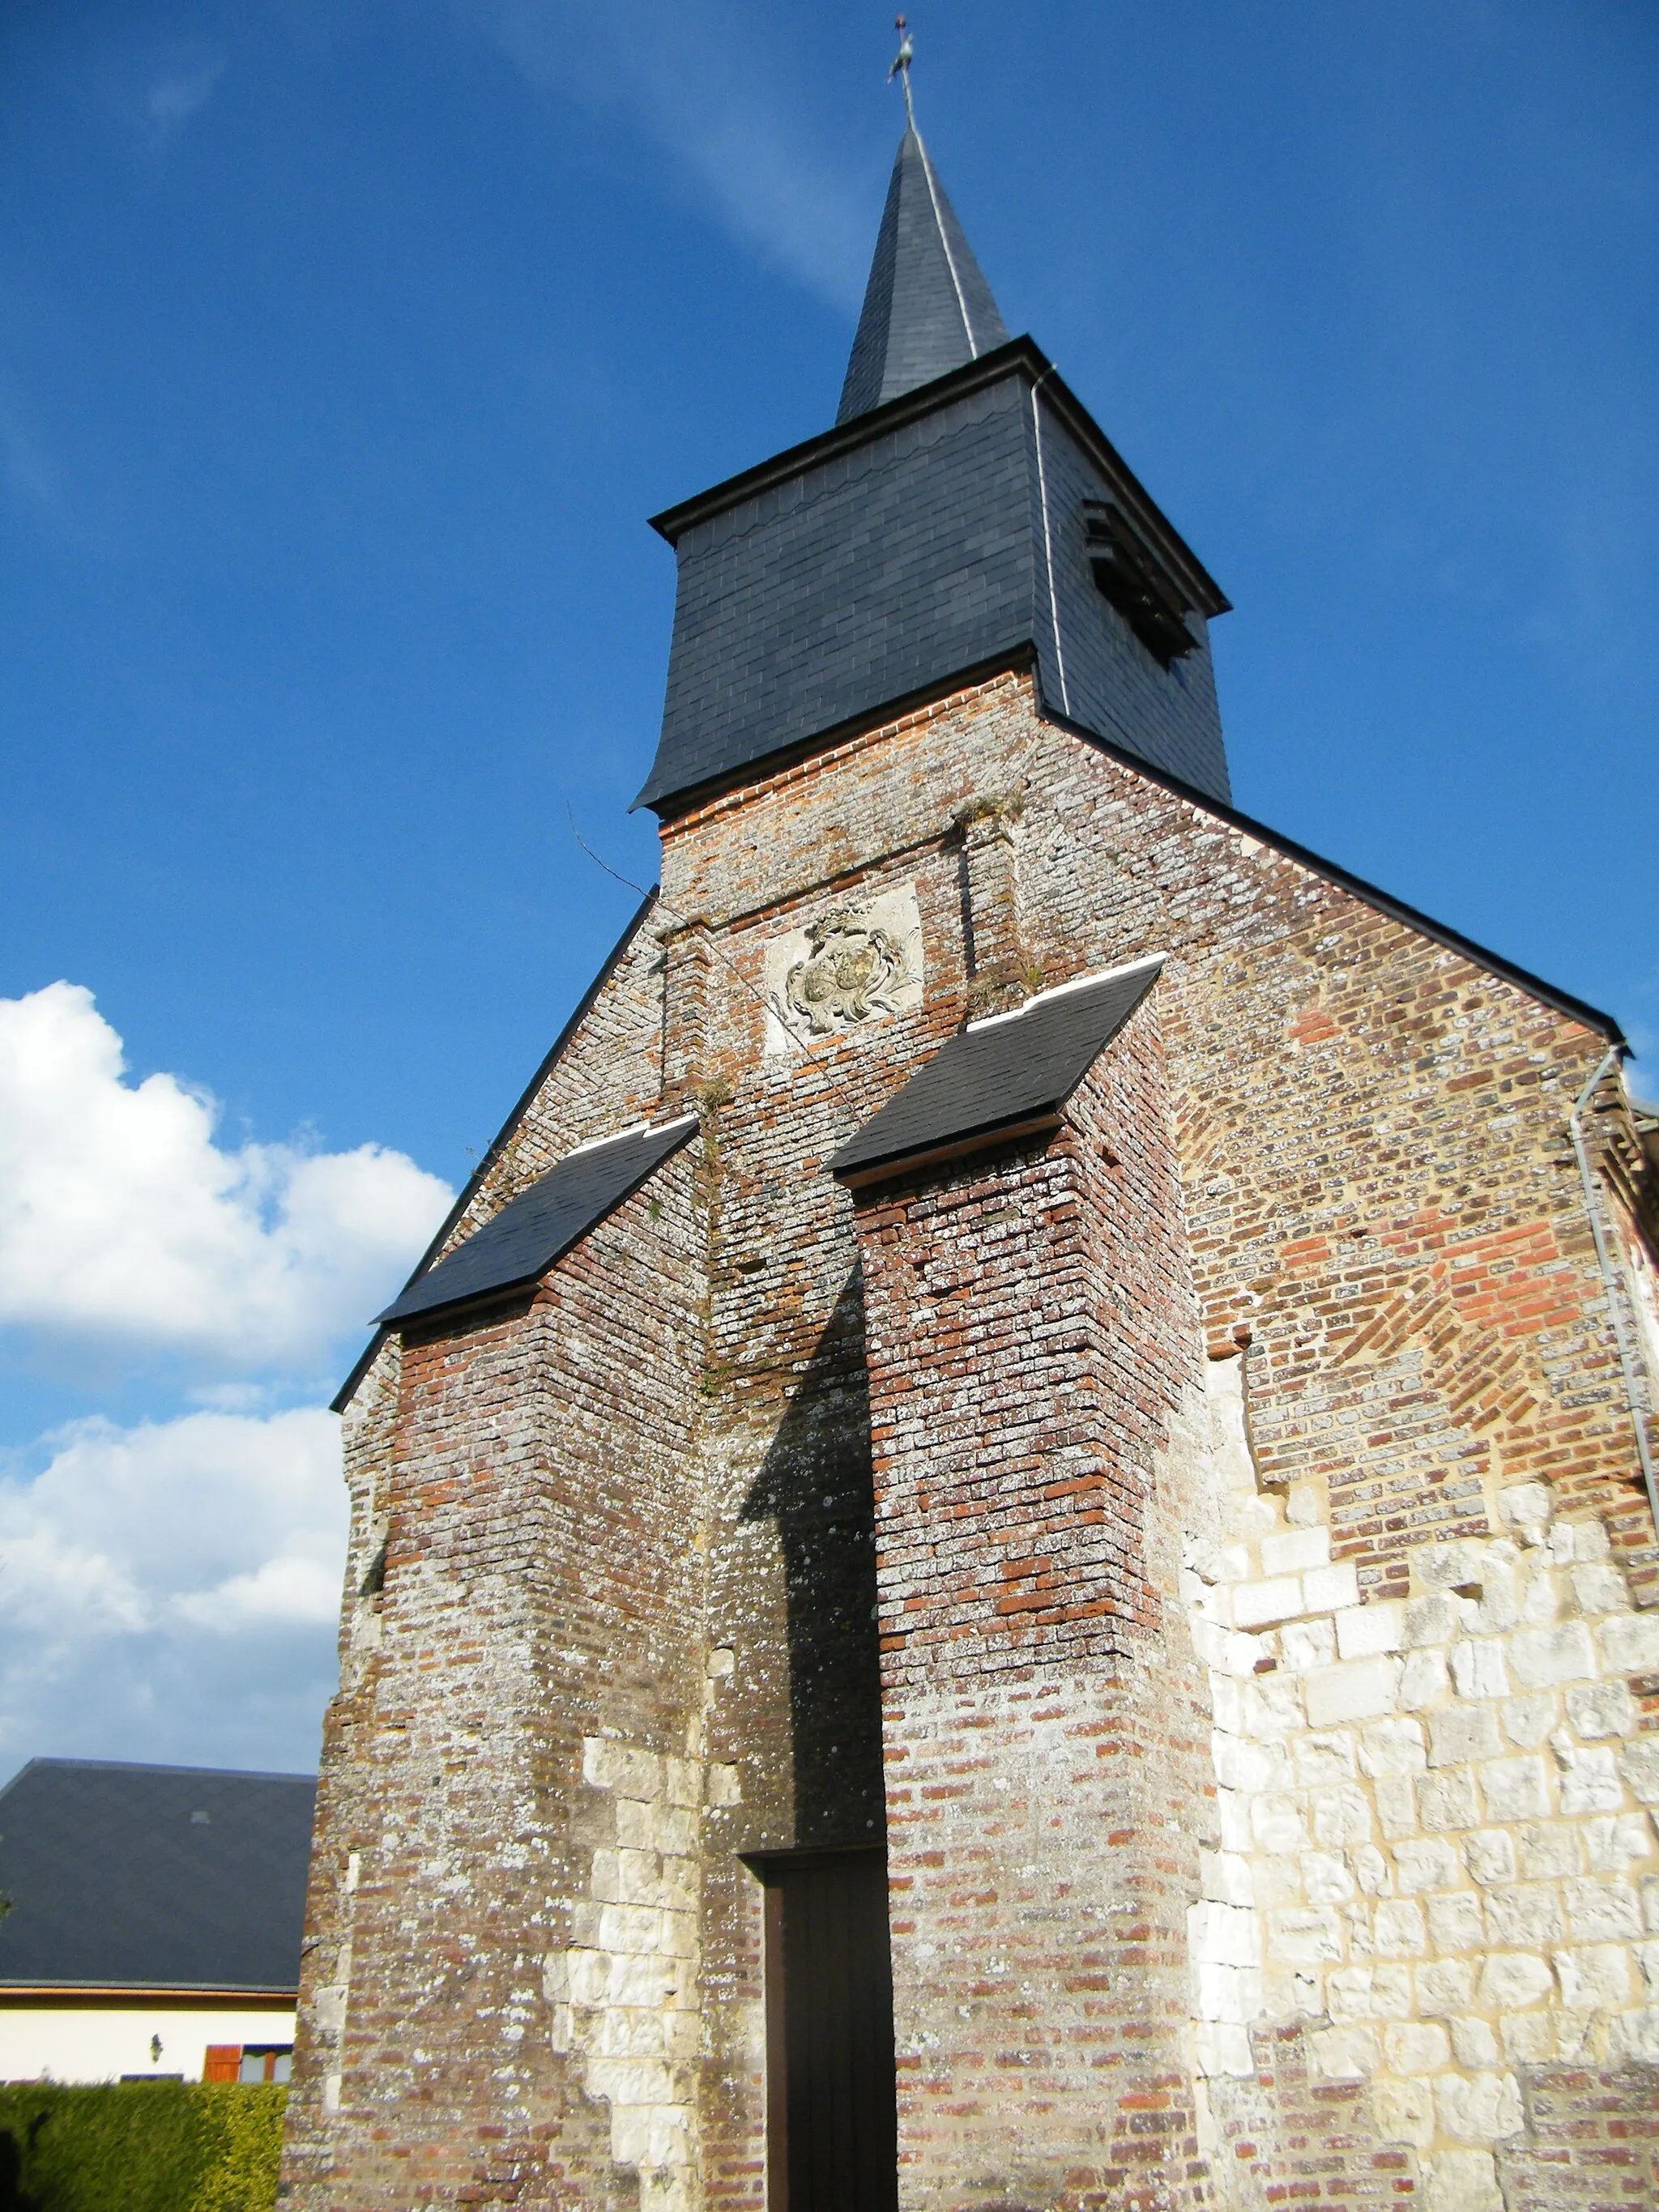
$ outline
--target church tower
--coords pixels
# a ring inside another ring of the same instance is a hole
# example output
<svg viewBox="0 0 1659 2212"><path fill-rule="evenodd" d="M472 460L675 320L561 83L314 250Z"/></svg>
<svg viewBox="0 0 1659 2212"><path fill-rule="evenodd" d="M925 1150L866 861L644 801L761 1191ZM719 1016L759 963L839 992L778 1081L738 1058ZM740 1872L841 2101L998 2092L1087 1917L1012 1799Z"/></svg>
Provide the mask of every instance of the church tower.
<svg viewBox="0 0 1659 2212"><path fill-rule="evenodd" d="M1573 2203L1613 2159L1640 2197L1659 2066L1659 1562L1644 1477L1649 1382L1628 1352L1655 1252L1651 1132L1623 1094L1611 1021L1231 807L1206 632L1228 602L1034 342L1011 337L914 124L901 142L835 425L655 519L678 564L662 735L640 799L660 821L661 873L343 1391L353 1534L320 1793L283 2201L300 2212L492 2205L636 2212L938 2212L1415 2203L1443 2212Z"/></svg>
<svg viewBox="0 0 1659 2212"><path fill-rule="evenodd" d="M1012 340L914 127L899 147L835 428L654 519L679 558L678 591L661 743L641 799L665 816L742 779L759 761L831 742L836 731L934 696L944 684L1025 660L1048 709L1223 801L1229 790L1206 627L1229 603L1031 340Z"/></svg>

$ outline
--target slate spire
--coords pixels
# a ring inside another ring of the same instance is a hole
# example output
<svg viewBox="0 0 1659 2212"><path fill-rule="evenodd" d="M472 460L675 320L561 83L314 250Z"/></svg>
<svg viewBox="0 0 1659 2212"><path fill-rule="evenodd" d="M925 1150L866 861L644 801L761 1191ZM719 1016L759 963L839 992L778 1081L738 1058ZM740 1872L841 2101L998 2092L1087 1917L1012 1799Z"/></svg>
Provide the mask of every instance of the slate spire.
<svg viewBox="0 0 1659 2212"><path fill-rule="evenodd" d="M972 361L1006 342L1009 333L912 121L908 124L897 151L867 286L836 416L839 424Z"/></svg>

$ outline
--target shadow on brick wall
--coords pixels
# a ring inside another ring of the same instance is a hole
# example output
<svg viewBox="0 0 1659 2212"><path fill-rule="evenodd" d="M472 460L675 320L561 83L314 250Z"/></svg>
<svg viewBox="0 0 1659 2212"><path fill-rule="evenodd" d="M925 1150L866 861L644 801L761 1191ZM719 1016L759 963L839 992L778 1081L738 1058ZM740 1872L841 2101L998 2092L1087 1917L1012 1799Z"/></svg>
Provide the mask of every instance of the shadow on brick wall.
<svg viewBox="0 0 1659 2212"><path fill-rule="evenodd" d="M740 1511L744 1520L776 1519L784 1562L793 1753L795 1845L829 1847L881 1841L884 1835L878 1643L868 1394L864 1368L862 1279L855 1270L842 1290Z"/></svg>

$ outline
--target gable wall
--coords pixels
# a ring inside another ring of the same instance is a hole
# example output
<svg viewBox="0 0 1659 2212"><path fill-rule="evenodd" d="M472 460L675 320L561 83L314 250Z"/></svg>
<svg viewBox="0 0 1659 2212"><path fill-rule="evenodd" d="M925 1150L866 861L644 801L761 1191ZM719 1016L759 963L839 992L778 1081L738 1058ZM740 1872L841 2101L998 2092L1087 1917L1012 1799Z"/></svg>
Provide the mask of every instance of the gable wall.
<svg viewBox="0 0 1659 2212"><path fill-rule="evenodd" d="M665 1032L700 1039L684 1086L704 1115L696 1417L682 1449L702 1488L703 1613L684 1662L702 1703L697 2189L709 2203L757 2209L765 2190L759 1889L736 1854L878 1838L885 1825L873 1612L878 1578L864 1304L853 1202L826 1173L832 1152L958 1023L975 987L975 943L1046 982L1163 951L1155 1007L1202 1341L1207 1409L1183 1413L1159 1478L1185 1542L1187 1615L1214 1708L1215 1832L1179 1878L1192 1911L1190 2053L1217 2178L1246 2171L1230 2143L1254 2142L1262 2174L1284 2173L1308 2106L1360 2126L1355 2175L1404 2145L1398 2187L1481 2188L1566 2059L1641 2063L1659 1899L1639 1703L1620 1696L1651 1655L1653 1555L1564 1122L1602 1040L1036 716L1030 678L1012 674L838 747L664 829L663 901L507 1147L470 1217L479 1220L574 1142L659 1111ZM765 1051L768 945L835 907L914 891L927 972L919 1005L802 1051ZM396 1773L349 1748L378 1692L356 1638L331 1730L313 1920L319 1954L302 2042L295 2167L341 2136L320 2106L349 1832L373 1836ZM359 1577L398 1478L398 1354L388 1346L349 1417ZM671 2136L607 2132L629 2104L613 2081L570 2194L689 2187ZM629 1822L678 1833L669 1753L653 1740L603 1786ZM551 1983L522 2010L523 2035L575 2068L623 2024L578 2027ZM602 1785L567 1775L545 1803L550 1837ZM659 936L691 924L707 956L665 976ZM980 1668L971 1632L940 1650L941 1694ZM998 820L995 849L966 850L955 817ZM1518 1521L1516 1495L1543 1481L1552 1514ZM1486 1765L1532 1759L1515 1798ZM633 1462L611 1449L604 1483L625 1491ZM1157 1382L1142 1412L1154 1427L1170 1419ZM696 966L696 1022L675 997ZM992 888L1008 910L975 928ZM544 1917L532 1884L514 1910Z"/></svg>

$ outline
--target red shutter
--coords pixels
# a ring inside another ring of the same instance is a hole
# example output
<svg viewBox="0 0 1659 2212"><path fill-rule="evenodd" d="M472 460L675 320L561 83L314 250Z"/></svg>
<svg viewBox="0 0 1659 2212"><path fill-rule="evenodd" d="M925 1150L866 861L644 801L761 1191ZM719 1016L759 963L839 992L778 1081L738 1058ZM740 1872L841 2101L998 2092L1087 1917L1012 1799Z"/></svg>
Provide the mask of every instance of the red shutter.
<svg viewBox="0 0 1659 2212"><path fill-rule="evenodd" d="M241 2045L209 2045L206 2049L203 2076L204 2082L236 2082L239 2079L242 2051Z"/></svg>

